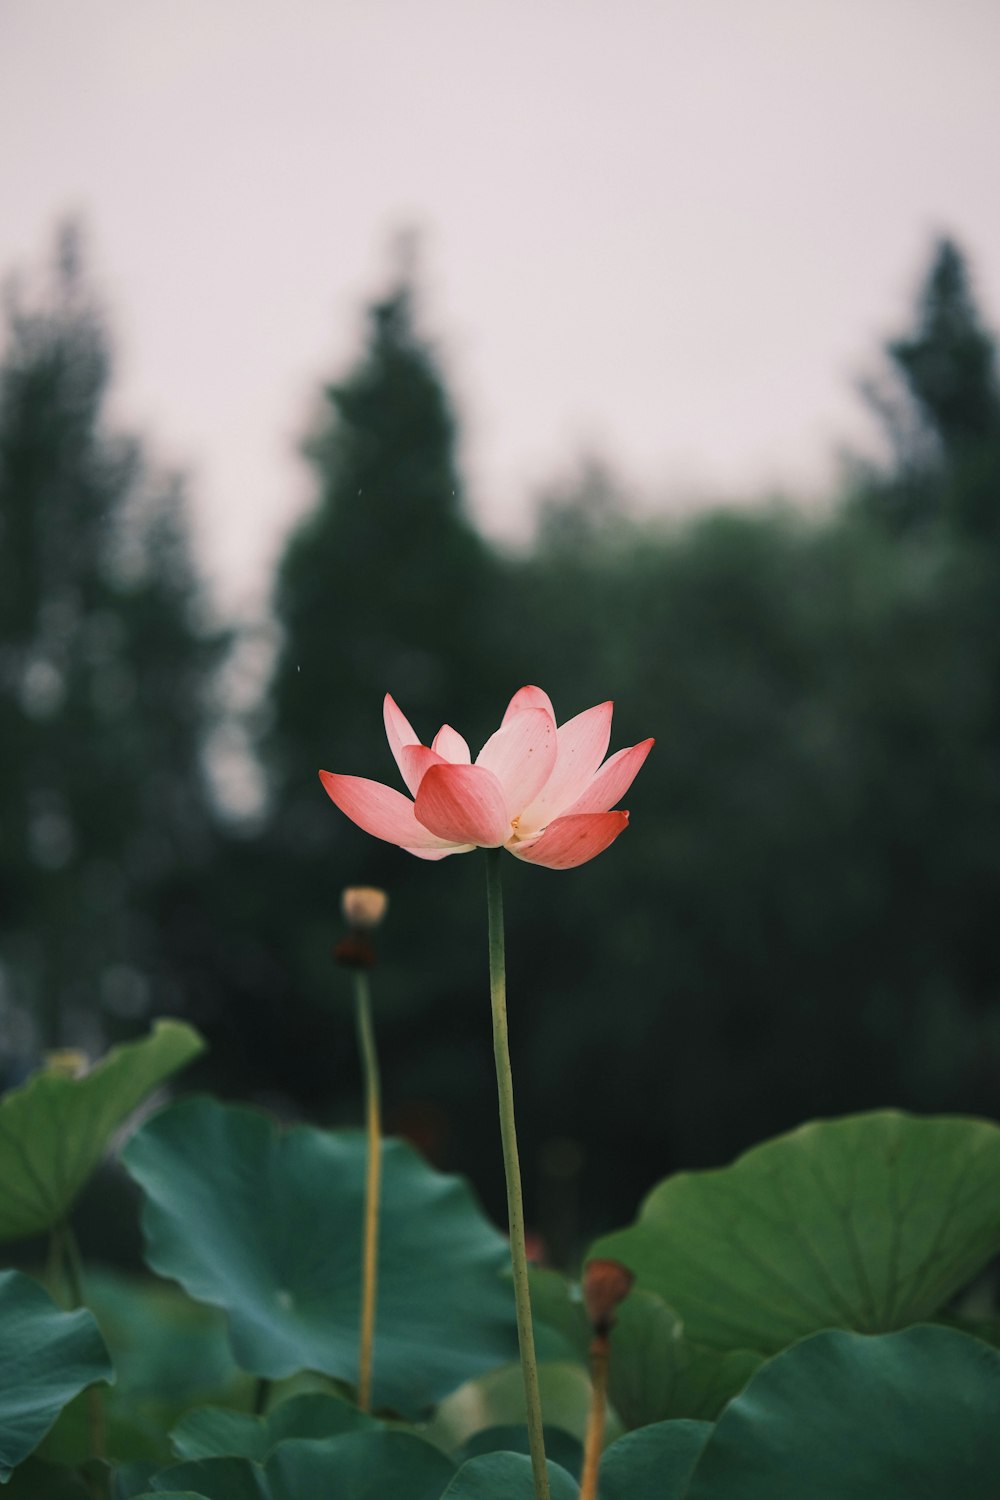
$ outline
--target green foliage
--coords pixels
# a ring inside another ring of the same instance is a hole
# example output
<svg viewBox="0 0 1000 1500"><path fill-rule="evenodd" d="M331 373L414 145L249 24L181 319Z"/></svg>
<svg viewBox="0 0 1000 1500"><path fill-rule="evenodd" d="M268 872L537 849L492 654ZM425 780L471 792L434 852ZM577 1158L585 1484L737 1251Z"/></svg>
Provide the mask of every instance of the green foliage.
<svg viewBox="0 0 1000 1500"><path fill-rule="evenodd" d="M0 1101L0 1173L5 1187L0 1205L0 1240L24 1238L50 1229L65 1220L78 1195L108 1149L113 1135L133 1111L173 1074L202 1052L204 1043L191 1027L176 1021L158 1021L149 1037L115 1048L90 1071L81 1077L69 1076L55 1067L42 1068L25 1085L6 1094Z"/></svg>
<svg viewBox="0 0 1000 1500"><path fill-rule="evenodd" d="M70 1313L60 1310L42 1288L29 1277L17 1271L0 1271L0 1346L4 1351L0 1367L0 1483L6 1482L12 1470L35 1450L62 1410L82 1390L98 1381L114 1381L114 1372L94 1317L83 1308Z"/></svg>
<svg viewBox="0 0 1000 1500"><path fill-rule="evenodd" d="M913 1118L889 1111L836 1121L818 1121L750 1150L729 1168L674 1176L650 1192L635 1226L599 1240L593 1254L621 1260L635 1272L639 1285L670 1299L691 1337L715 1350L755 1349L771 1353L818 1329L837 1327L877 1333L931 1317L1000 1251L1000 1129L986 1121Z"/></svg>
<svg viewBox="0 0 1000 1500"><path fill-rule="evenodd" d="M351 1382L356 1379L366 1147L363 1134L299 1128L282 1131L256 1111L195 1099L178 1104L147 1123L131 1140L122 1159L147 1196L143 1219L150 1265L181 1282L192 1296L226 1309L235 1357L244 1368L271 1379L309 1368ZM415 1416L469 1377L511 1356L515 1348L511 1291L499 1274L507 1254L504 1240L482 1217L464 1183L434 1171L402 1142L386 1141L383 1160L374 1379L374 1404Z"/></svg>
<svg viewBox="0 0 1000 1500"><path fill-rule="evenodd" d="M995 1494L1000 1452L1000 1428L994 1419L1000 1388L1000 1355L973 1339L947 1329L918 1327L888 1336L870 1337L830 1331L806 1339L762 1366L745 1391L725 1410L705 1447L686 1494L686 1500L799 1500L804 1494L819 1500L912 1500L916 1496L947 1495L955 1500L988 1500Z"/></svg>

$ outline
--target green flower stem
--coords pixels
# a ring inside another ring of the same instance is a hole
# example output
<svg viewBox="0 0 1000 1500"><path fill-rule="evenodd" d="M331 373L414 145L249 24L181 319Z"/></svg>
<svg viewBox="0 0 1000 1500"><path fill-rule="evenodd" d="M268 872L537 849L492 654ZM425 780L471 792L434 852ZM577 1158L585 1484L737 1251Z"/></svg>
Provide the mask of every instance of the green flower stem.
<svg viewBox="0 0 1000 1500"><path fill-rule="evenodd" d="M364 1075L367 1146L367 1165L363 1247L362 1301L359 1343L358 1405L365 1412L371 1411L371 1398L376 1301L379 1204L381 1169L381 1117L379 1072L371 1015L370 993L367 973L362 969L355 969L355 1000L357 1033Z"/></svg>
<svg viewBox="0 0 1000 1500"><path fill-rule="evenodd" d="M541 1407L531 1311L522 1198L507 1025L503 913L500 858L501 849L486 849L490 982L495 1062L498 1086L500 1125L506 1181L509 1229L517 1321L529 1440L536 1500L549 1500L549 1487L544 1448Z"/></svg>

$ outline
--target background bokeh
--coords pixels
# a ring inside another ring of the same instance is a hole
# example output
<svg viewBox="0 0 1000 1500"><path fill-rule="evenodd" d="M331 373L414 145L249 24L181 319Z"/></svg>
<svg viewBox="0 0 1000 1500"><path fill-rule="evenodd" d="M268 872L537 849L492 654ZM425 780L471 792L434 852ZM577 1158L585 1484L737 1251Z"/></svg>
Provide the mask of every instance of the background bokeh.
<svg viewBox="0 0 1000 1500"><path fill-rule="evenodd" d="M484 874L477 854L428 865L360 833L322 796L318 767L396 781L380 717L389 690L427 742L444 721L481 743L523 682L546 687L562 720L609 696L617 702L612 749L655 734L658 744L628 797L633 826L600 860L565 874L505 862L512 1041L529 1219L561 1262L590 1235L630 1218L642 1193L671 1168L719 1163L755 1140L809 1117L881 1105L995 1114L1000 1047L996 918L1000 865L1000 394L989 304L990 244L971 247L898 209L910 243L878 332L852 352L864 386L833 370L859 417L853 453L815 442L804 468L786 399L789 326L809 349L813 330L794 282L759 324L734 325L710 283L680 289L702 327L659 355L672 374L660 388L642 350L666 333L657 268L610 261L581 284L571 216L543 283L591 345L594 389L606 389L617 443L560 436L504 521L491 488L538 452L536 430L513 419L511 443L465 441L456 413L471 403L437 339L419 238L380 231L365 280L337 324L326 378L307 384L283 445L298 467L273 568L254 575L244 533L264 534L240 466L180 475L151 436L133 437L112 351L120 315L101 275L100 195L84 197L72 215L9 285L0 362L0 1069L14 1083L48 1046L102 1047L169 1013L194 1021L212 1045L197 1082L294 1116L339 1123L360 1117L349 976L332 961L344 884L382 884L392 897L374 981L387 1117L441 1165L469 1173L498 1220L503 1205L486 989ZM670 453L679 391L700 411L719 399L716 499L652 483L650 453ZM546 399L538 377L562 324L532 324L530 284L518 319L518 369L485 359L495 406ZM791 485L768 495L758 453L725 418L733 386L789 440ZM247 345L190 364L202 426L234 442L224 368L238 383ZM941 75L977 99L979 10L957 7ZM729 193L728 265L754 264L754 206ZM642 391L600 331L615 305L629 308ZM159 245L148 274L179 296L168 266L185 233L152 213ZM813 69L833 21L787 34L785 62ZM282 297L261 270L247 329L281 324ZM571 56L606 13L595 5L578 25L559 7ZM359 161L337 200L343 218L370 178ZM801 74L773 131L794 142ZM512 239L480 257L522 255L516 203L506 204ZM112 26L107 76L121 80L129 61ZM39 40L16 5L4 22L26 46ZM804 213L791 177L773 188L785 207ZM895 59L884 57L885 110L898 84ZM623 192L611 154L591 170ZM173 82L189 41L159 64ZM954 147L956 181L980 161ZM421 198L392 207L419 220ZM132 142L115 171L130 179ZM644 180L627 201L648 207ZM818 342L828 311L815 302Z"/></svg>

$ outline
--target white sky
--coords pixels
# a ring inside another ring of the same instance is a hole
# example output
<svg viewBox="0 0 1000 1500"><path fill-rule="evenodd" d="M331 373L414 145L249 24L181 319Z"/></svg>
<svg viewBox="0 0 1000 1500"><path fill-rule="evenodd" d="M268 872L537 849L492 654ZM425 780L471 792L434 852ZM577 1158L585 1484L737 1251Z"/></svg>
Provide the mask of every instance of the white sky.
<svg viewBox="0 0 1000 1500"><path fill-rule="evenodd" d="M492 532L516 536L531 492L589 447L604 451L626 476L662 494L745 495L773 484L817 488L829 479L835 444L864 441L870 427L852 388L883 338L904 324L934 233L952 231L972 256L981 302L995 323L1000 305L1000 4L995 0L0 0L0 270L39 265L58 217L77 210L89 225L92 270L111 310L119 355L119 414L150 437L160 459L191 470L204 563L225 605L257 603L281 535L310 492L294 450L319 383L342 370L359 348L362 303L384 287L393 232L408 224L424 228L425 325L440 347L464 423L464 468L476 514Z"/></svg>

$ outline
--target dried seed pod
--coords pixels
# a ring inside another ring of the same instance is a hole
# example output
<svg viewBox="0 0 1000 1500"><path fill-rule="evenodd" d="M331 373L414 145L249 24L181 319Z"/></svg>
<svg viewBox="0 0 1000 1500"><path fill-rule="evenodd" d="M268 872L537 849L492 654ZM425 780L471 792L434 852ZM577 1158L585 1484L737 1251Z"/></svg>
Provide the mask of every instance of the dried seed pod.
<svg viewBox="0 0 1000 1500"><path fill-rule="evenodd" d="M588 1319L595 1334L606 1336L614 1325L617 1307L628 1294L634 1282L634 1273L621 1263L611 1259L592 1259L585 1264L583 1279L583 1297Z"/></svg>

